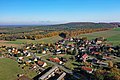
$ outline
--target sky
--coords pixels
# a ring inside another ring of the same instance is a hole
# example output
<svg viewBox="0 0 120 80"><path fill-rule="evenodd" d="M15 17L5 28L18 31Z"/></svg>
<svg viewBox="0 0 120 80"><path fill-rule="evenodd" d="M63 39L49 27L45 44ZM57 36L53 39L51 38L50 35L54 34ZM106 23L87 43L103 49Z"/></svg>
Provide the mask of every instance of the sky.
<svg viewBox="0 0 120 80"><path fill-rule="evenodd" d="M55 24L59 23L74 22L119 22L120 20L120 0L0 0L0 24Z"/></svg>

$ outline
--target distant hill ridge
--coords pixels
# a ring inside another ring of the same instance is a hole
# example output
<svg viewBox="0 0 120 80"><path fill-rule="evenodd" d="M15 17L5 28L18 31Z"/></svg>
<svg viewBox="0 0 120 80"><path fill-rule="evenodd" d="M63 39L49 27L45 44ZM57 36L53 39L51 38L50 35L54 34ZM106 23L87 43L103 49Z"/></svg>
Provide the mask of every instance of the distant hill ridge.
<svg viewBox="0 0 120 80"><path fill-rule="evenodd" d="M70 29L83 28L83 29L86 28L109 28L118 27L118 24L108 23L100 23L86 22L71 22L69 23L63 24L53 25L49 25L49 29L51 27L52 28L53 27L57 29Z"/></svg>
<svg viewBox="0 0 120 80"><path fill-rule="evenodd" d="M9 28L7 27L12 28L10 27L19 28L23 28L23 27L27 28L28 27L33 29L34 28L40 29L43 30L61 30L65 29L63 30L76 29L86 29L87 27L87 29L91 28L89 29L94 28L111 28L120 26L120 23L115 23L117 22L113 23L115 22L111 23L101 23L87 22L72 22L68 23L61 24L49 25L1 25L0 28L4 27L2 28L6 27Z"/></svg>

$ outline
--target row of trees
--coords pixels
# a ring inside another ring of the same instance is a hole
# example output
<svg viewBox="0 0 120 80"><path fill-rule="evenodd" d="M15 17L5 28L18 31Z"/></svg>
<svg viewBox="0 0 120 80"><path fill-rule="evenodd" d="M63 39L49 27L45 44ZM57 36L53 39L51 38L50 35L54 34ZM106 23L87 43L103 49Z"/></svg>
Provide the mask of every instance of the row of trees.
<svg viewBox="0 0 120 80"><path fill-rule="evenodd" d="M97 80L120 80L120 70L118 68L114 67L113 67L108 71L109 70L104 70L100 69L95 72L94 74Z"/></svg>

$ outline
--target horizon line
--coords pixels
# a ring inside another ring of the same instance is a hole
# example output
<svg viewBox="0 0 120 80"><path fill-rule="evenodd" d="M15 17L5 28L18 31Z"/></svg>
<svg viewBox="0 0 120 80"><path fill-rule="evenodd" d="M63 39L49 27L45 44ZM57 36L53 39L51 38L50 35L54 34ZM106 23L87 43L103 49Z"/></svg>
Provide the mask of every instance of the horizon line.
<svg viewBox="0 0 120 80"><path fill-rule="evenodd" d="M64 24L75 23L109 23L107 24L112 23L120 23L120 22L116 21L110 22L98 22L90 21L92 22L88 21L90 22L85 21L81 22L83 21L78 22L77 20L76 22L72 21L73 22L69 22L57 23L53 23L41 24L43 23L39 24L33 24L35 23L31 24L0 24L0 26L43 26L56 25Z"/></svg>

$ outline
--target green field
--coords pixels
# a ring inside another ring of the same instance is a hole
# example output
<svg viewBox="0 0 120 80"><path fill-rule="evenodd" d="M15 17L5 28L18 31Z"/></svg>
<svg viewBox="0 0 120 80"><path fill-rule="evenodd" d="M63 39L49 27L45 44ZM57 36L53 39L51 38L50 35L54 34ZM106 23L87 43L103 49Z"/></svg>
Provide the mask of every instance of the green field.
<svg viewBox="0 0 120 80"><path fill-rule="evenodd" d="M17 78L17 74L23 73L27 75L27 76L31 78L35 76L37 74L33 71L30 71L27 66L24 71L23 69L22 71L21 67L18 67L18 63L16 61L6 58L1 58L0 61L0 80L16 80ZM120 28L116 28L111 30L106 31L96 32L87 34L83 34L75 37L88 37L88 39L93 39L97 37L105 37L108 41L108 43L112 43L112 44L116 45L120 44ZM27 39L23 40L19 39L16 41L9 41L3 43L10 44L14 44L18 45L28 43L52 43L56 42L61 39L62 39L61 37L57 36L53 37L45 38L42 39L36 40L25 40ZM64 65L71 69L75 68L77 66L73 65L73 63L78 64L73 61L71 60L69 61ZM69 55L64 55L63 57L68 59L68 61L70 56ZM48 57L51 57L49 56L44 57L48 59ZM51 56L54 57L56 56Z"/></svg>
<svg viewBox="0 0 120 80"><path fill-rule="evenodd" d="M113 28L115 29L104 31L96 32L92 33L82 34L78 36L75 37L87 37L89 39L93 39L99 37L103 37L107 39L108 41L108 43L110 43L114 45L116 45L120 44L120 28ZM29 43L52 43L57 42L57 41L62 39L62 38L58 36L53 36L55 37L50 37L41 39L33 40L23 39L19 39L15 41L10 41L4 43L6 44L12 44L19 45Z"/></svg>
<svg viewBox="0 0 120 80"><path fill-rule="evenodd" d="M18 63L16 61L6 58L1 58L0 61L0 80L16 80L18 78L17 75L18 74L25 74L29 77L32 78L37 75L36 74L34 71L30 71L26 66L25 70L21 70L23 69L20 67L18 67Z"/></svg>
<svg viewBox="0 0 120 80"><path fill-rule="evenodd" d="M46 38L34 40L23 39L19 39L15 41L10 41L6 43L10 44L20 44L33 43L52 43L56 42L61 39L62 39L62 38L58 36L56 36L52 37Z"/></svg>
<svg viewBox="0 0 120 80"><path fill-rule="evenodd" d="M0 80L15 80L17 78L17 74L20 73L22 73L22 69L18 67L18 66L17 62L14 61L10 59L5 58L1 58L3 59L0 59Z"/></svg>
<svg viewBox="0 0 120 80"><path fill-rule="evenodd" d="M89 39L93 39L99 37L103 37L107 39L108 43L110 43L114 45L116 45L120 44L120 28L116 28L111 30L106 31L94 32L95 33L82 34L77 37L87 37Z"/></svg>

